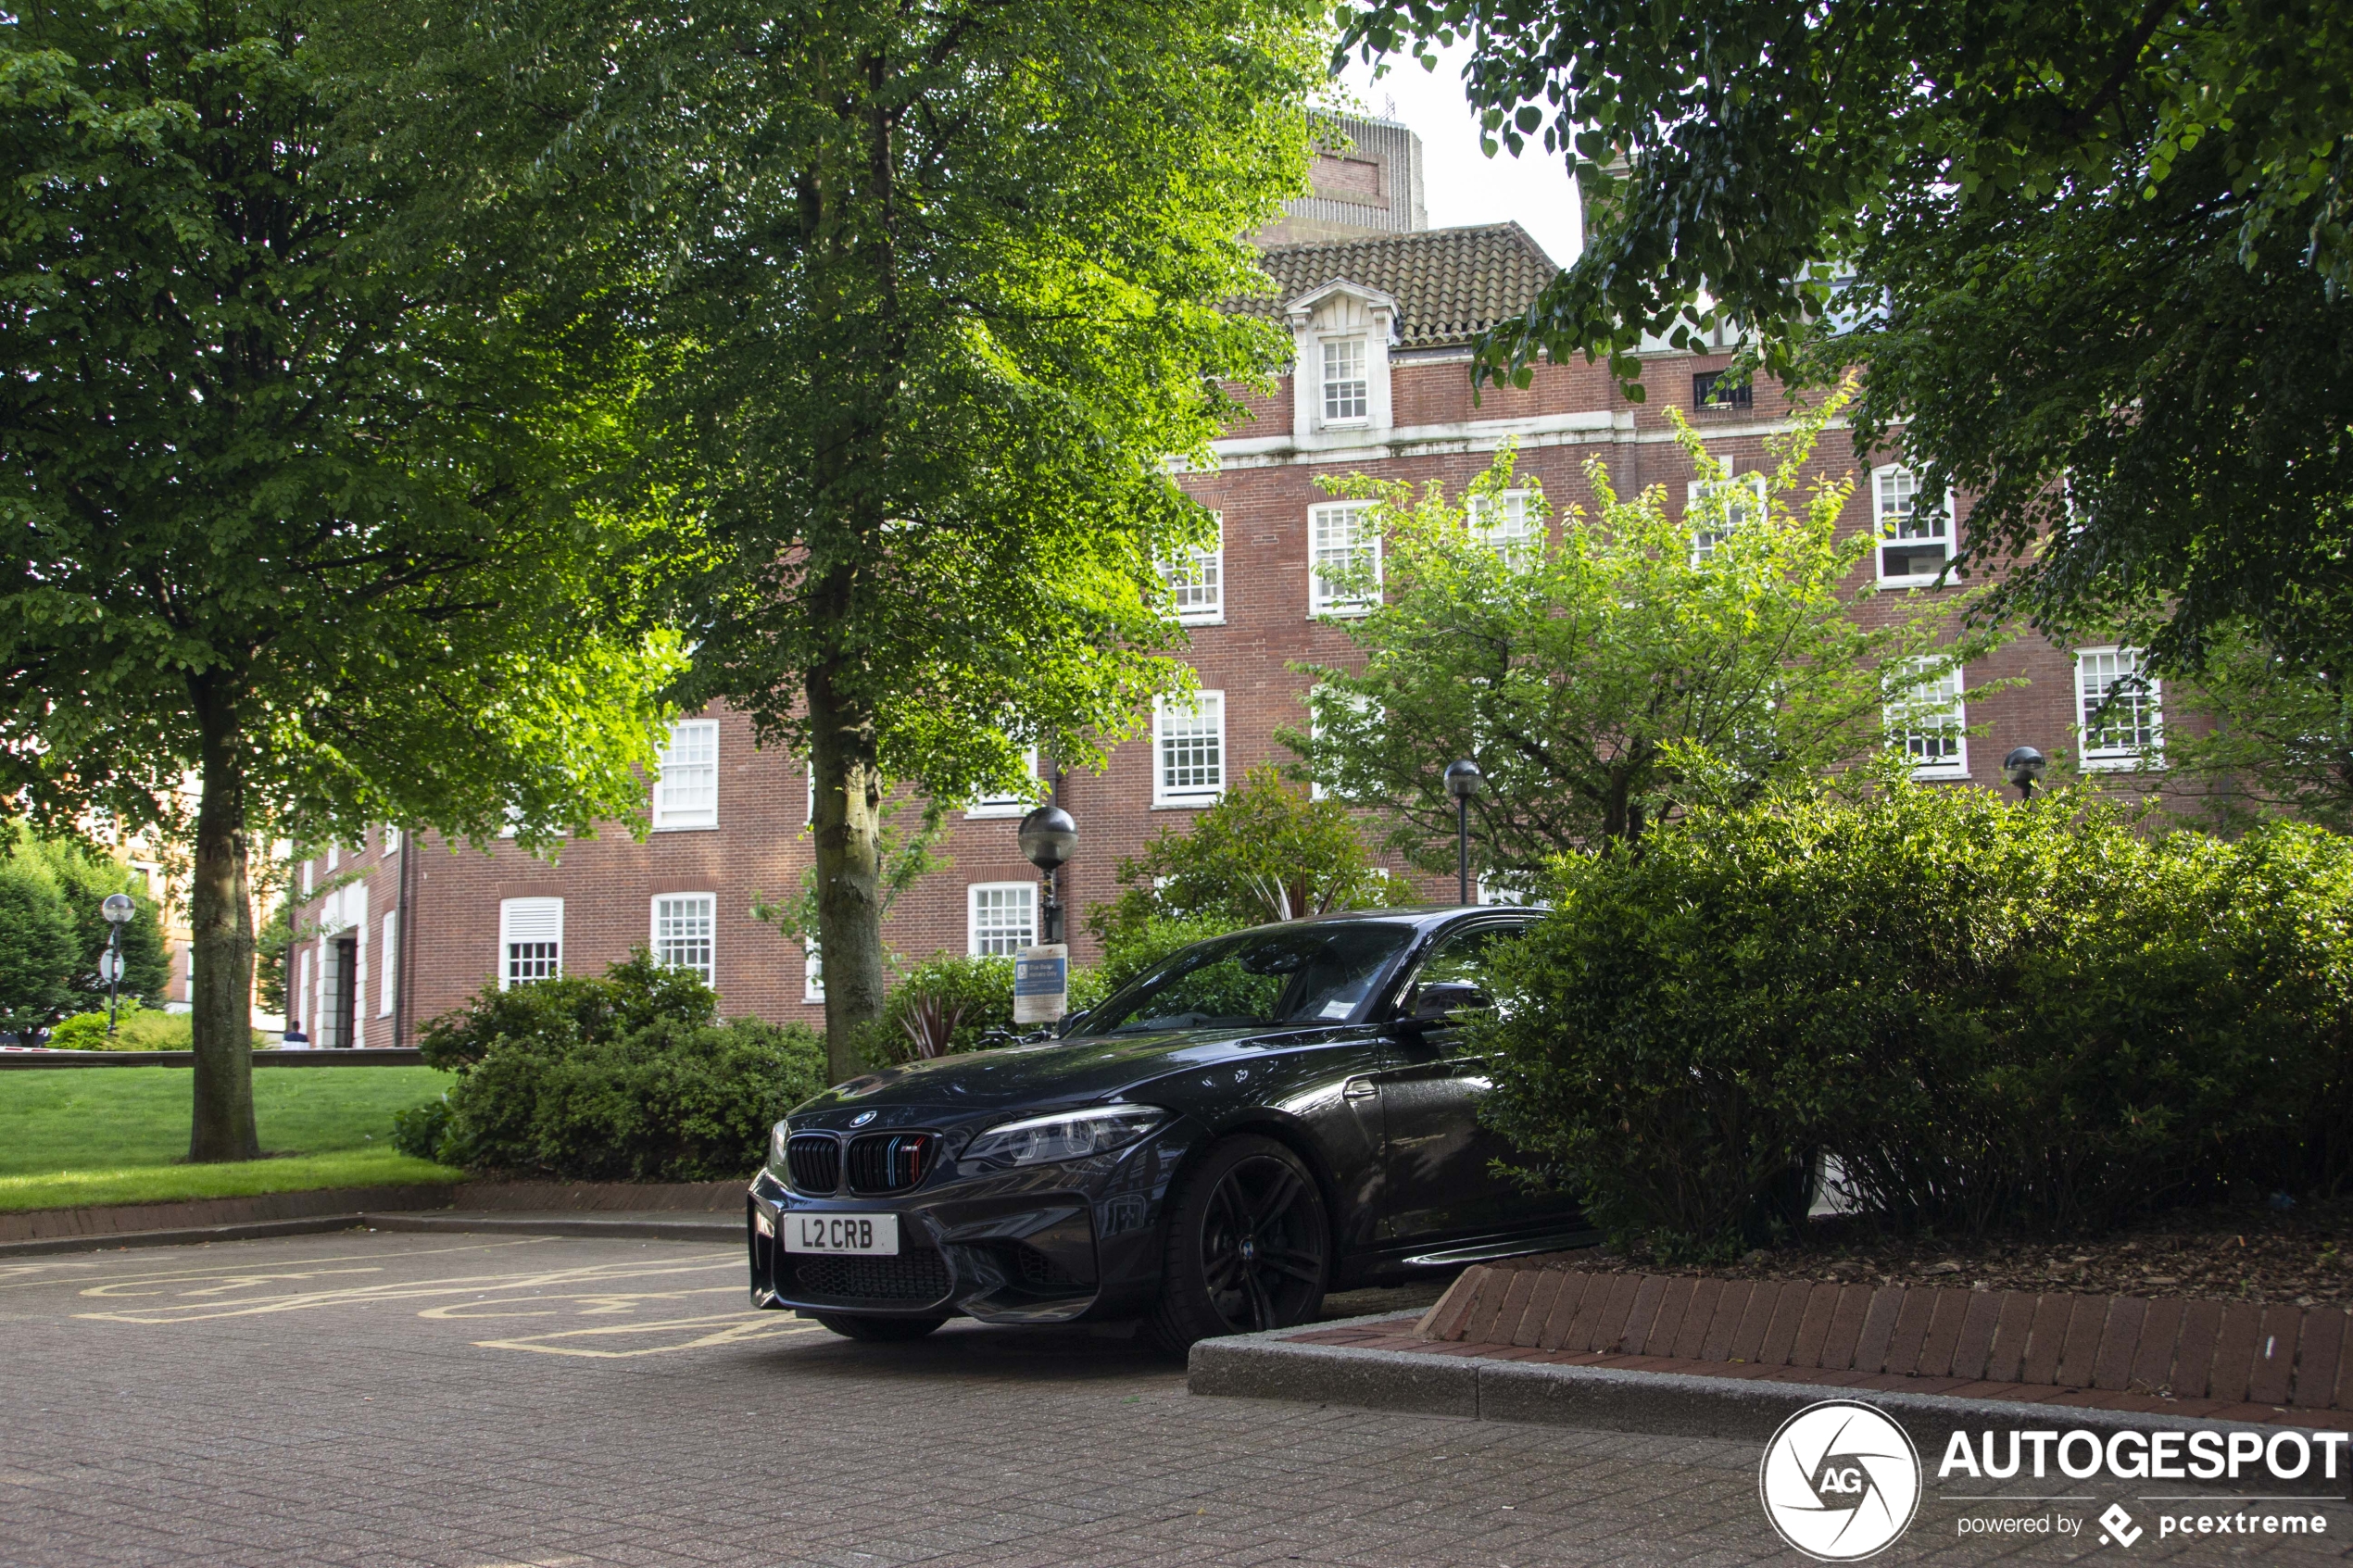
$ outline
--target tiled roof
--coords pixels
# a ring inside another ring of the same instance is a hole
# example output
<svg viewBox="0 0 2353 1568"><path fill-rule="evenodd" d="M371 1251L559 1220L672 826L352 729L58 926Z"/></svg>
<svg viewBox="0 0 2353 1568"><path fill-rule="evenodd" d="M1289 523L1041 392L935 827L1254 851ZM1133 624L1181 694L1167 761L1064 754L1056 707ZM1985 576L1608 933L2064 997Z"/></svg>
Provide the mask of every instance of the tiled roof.
<svg viewBox="0 0 2353 1568"><path fill-rule="evenodd" d="M1398 302L1400 346L1406 349L1466 344L1498 321L1523 313L1558 269L1523 227L1516 223L1430 230L1391 235L1269 247L1263 254L1263 268L1277 285L1277 294L1236 302L1236 309L1278 319L1290 300L1342 279L1390 295Z"/></svg>

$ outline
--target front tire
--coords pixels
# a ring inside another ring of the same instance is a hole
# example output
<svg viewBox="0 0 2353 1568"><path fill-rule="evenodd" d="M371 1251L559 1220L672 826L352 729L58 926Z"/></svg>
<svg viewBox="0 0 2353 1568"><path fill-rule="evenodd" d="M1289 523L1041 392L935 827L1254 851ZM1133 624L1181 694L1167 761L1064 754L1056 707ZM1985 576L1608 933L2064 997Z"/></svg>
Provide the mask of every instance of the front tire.
<svg viewBox="0 0 2353 1568"><path fill-rule="evenodd" d="M909 1342L927 1336L942 1325L945 1318L906 1318L822 1313L815 1314L817 1323L833 1333L856 1341L874 1343Z"/></svg>
<svg viewBox="0 0 2353 1568"><path fill-rule="evenodd" d="M1241 1135L1214 1145L1171 1201L1161 1297L1146 1321L1147 1335L1161 1349L1180 1356L1202 1338L1288 1326L1311 1320L1320 1307L1328 1275L1330 1231L1316 1182L1297 1155L1277 1141L1259 1135Z"/></svg>

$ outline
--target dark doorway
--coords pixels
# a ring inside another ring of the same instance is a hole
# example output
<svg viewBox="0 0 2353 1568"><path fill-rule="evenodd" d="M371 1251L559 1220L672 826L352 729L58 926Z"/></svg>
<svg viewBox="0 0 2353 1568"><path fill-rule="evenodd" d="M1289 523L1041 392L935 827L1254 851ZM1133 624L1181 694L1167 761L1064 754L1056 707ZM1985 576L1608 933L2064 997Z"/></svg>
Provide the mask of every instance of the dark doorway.
<svg viewBox="0 0 2353 1568"><path fill-rule="evenodd" d="M358 1045L359 988L358 980L358 939L356 935L338 938L335 942L335 985L332 1002L334 1030L331 1044L337 1047L348 1048Z"/></svg>

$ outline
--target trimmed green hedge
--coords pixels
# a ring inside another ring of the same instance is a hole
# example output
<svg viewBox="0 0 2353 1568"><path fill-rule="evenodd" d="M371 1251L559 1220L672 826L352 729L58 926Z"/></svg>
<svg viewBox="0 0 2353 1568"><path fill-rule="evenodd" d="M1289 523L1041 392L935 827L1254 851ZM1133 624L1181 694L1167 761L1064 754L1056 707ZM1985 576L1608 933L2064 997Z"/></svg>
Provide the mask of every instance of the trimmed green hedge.
<svg viewBox="0 0 2353 1568"><path fill-rule="evenodd" d="M705 1181L748 1176L760 1166L774 1123L825 1086L823 1039L804 1027L744 1019L718 1022L716 995L691 973L655 965L642 951L599 978L570 977L501 991L488 986L467 1008L432 1022L420 1041L426 1061L459 1075L442 1101L412 1109L396 1120L396 1147L472 1169L573 1180Z"/></svg>
<svg viewBox="0 0 2353 1568"><path fill-rule="evenodd" d="M2261 1191L2337 1189L2352 1175L2353 844L2316 829L2277 823L2229 844L2198 834L2145 834L2120 810L2056 793L2016 807L1985 791L1901 784L1857 804L1819 797L1742 810L1704 809L1646 839L1642 850L1560 862L1553 913L1497 960L1508 1009L1476 1033L1496 1065L1491 1116L1542 1168L1583 1190L1595 1219L1619 1242L1678 1256L1720 1256L1768 1236L1804 1213L1808 1173L1823 1154L1835 1159L1855 1198L1902 1225L1968 1233L2013 1224L2062 1228L2106 1225L2133 1210L2252 1185Z"/></svg>

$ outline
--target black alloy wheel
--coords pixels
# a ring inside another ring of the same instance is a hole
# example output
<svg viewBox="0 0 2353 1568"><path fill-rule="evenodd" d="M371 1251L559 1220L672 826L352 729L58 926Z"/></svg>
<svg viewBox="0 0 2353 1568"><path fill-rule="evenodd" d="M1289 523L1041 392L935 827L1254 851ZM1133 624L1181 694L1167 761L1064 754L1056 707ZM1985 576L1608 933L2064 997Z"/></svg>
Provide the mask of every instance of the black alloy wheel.
<svg viewBox="0 0 2353 1568"><path fill-rule="evenodd" d="M926 1336L942 1325L947 1319L931 1317L902 1318L831 1313L817 1313L816 1319L824 1327L839 1336L861 1342L908 1342Z"/></svg>
<svg viewBox="0 0 2353 1568"><path fill-rule="evenodd" d="M1202 1338L1289 1326L1311 1319L1321 1303L1328 1271L1329 1230L1318 1187L1295 1153L1272 1139L1252 1135L1230 1139L1213 1148L1172 1205L1162 1298L1147 1323L1151 1336L1164 1349L1179 1354Z"/></svg>

